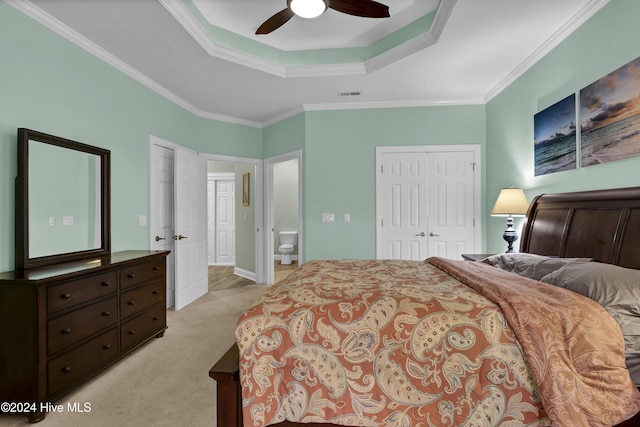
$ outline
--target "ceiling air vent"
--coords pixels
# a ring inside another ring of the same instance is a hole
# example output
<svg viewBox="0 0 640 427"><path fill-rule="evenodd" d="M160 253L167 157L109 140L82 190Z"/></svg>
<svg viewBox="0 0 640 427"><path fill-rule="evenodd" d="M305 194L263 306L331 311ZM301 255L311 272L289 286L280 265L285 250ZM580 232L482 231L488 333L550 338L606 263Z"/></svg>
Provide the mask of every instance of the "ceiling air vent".
<svg viewBox="0 0 640 427"><path fill-rule="evenodd" d="M358 96L362 95L360 91L345 91L343 92L338 92L338 96L343 97Z"/></svg>

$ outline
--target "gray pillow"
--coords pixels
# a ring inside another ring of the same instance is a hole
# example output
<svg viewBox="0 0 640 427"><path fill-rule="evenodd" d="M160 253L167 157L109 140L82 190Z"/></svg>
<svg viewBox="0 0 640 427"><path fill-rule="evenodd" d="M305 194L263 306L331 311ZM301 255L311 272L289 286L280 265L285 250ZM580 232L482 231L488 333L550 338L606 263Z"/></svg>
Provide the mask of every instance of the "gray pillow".
<svg viewBox="0 0 640 427"><path fill-rule="evenodd" d="M565 288L583 295L597 302L608 311L620 326L625 340L625 346L627 354L634 353L640 353L640 270L630 269L604 263L592 262L578 265L569 264L541 278L542 282Z"/></svg>
<svg viewBox="0 0 640 427"><path fill-rule="evenodd" d="M538 280L550 273L568 264L584 264L593 260L590 258L564 258L544 256L535 254L525 253L505 253L491 256L481 261L506 271L513 272L519 275L533 279Z"/></svg>

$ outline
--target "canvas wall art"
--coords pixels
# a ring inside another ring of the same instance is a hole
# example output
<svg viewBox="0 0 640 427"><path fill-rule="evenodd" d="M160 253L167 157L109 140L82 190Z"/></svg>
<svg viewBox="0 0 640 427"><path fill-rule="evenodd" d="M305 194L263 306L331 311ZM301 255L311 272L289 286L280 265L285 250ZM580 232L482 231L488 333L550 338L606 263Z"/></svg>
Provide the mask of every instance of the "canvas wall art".
<svg viewBox="0 0 640 427"><path fill-rule="evenodd" d="M640 155L640 57L585 87L580 92L581 156L581 167L590 166Z"/></svg>
<svg viewBox="0 0 640 427"><path fill-rule="evenodd" d="M534 144L535 176L573 169L577 168L576 159L577 142L576 131L576 98L573 94L534 115Z"/></svg>

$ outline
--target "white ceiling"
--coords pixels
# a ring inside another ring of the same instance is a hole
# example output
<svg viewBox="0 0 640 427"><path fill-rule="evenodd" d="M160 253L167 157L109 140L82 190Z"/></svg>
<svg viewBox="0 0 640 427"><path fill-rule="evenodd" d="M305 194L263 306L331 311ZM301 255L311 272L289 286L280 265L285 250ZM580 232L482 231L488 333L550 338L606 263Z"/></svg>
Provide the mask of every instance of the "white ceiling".
<svg viewBox="0 0 640 427"><path fill-rule="evenodd" d="M262 127L302 111L325 109L393 107L451 104L478 104L487 102L610 0L443 0L433 29L372 60L336 65L289 66L275 63L252 53L222 45L189 12L182 0L4 0L10 4L190 111L199 116ZM434 0L377 0L389 6L392 17L385 20L354 17L330 10L314 21L296 17L263 40L252 34L262 22L286 6L286 0L193 0L193 4L209 23L238 34L248 41L258 40L283 51L368 45L433 9ZM339 96L340 92L361 92L359 96Z"/></svg>

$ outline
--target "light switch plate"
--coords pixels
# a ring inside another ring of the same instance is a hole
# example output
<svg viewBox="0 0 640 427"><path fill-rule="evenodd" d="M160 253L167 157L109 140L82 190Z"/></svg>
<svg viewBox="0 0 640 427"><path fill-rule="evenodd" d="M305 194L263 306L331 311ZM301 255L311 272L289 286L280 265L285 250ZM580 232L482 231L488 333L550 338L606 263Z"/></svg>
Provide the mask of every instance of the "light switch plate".
<svg viewBox="0 0 640 427"><path fill-rule="evenodd" d="M142 214L138 216L138 225L141 226L146 226L147 222L147 220L146 215Z"/></svg>
<svg viewBox="0 0 640 427"><path fill-rule="evenodd" d="M332 213L323 213L322 216L322 222L334 222L334 214Z"/></svg>

